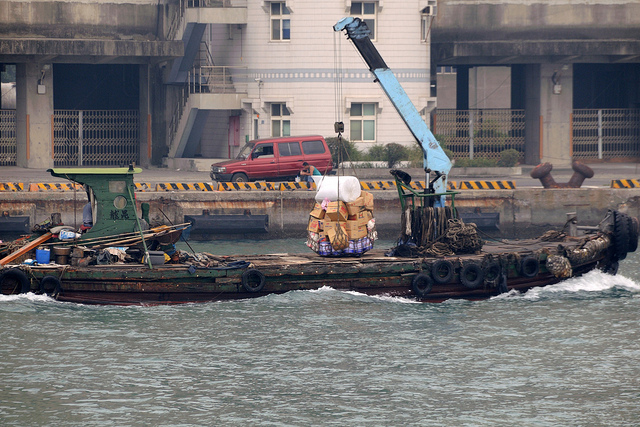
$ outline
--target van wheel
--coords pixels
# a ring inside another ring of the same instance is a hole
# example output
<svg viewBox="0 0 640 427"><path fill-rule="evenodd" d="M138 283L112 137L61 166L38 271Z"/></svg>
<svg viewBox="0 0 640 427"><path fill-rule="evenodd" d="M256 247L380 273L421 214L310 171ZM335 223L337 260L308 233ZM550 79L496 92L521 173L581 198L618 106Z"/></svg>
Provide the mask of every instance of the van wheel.
<svg viewBox="0 0 640 427"><path fill-rule="evenodd" d="M242 173L237 173L233 175L231 181L234 182L248 182L248 178L246 174Z"/></svg>

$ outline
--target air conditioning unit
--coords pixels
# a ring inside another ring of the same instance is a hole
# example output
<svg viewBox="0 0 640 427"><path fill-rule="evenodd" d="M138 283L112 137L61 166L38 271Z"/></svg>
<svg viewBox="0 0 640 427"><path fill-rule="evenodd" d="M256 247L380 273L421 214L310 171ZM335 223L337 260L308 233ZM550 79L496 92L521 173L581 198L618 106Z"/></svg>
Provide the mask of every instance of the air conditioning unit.
<svg viewBox="0 0 640 427"><path fill-rule="evenodd" d="M437 7L434 5L429 5L425 7L421 11L423 15L431 16L435 16L436 15Z"/></svg>

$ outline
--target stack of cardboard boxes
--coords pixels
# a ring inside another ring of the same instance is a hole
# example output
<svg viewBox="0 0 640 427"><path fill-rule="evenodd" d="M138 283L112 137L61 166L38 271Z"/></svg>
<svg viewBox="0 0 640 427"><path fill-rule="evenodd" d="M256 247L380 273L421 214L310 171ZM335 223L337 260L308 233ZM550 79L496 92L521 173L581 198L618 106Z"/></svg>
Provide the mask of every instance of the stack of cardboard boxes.
<svg viewBox="0 0 640 427"><path fill-rule="evenodd" d="M371 248L373 242L371 238L375 223L373 215L373 195L363 190L360 196L355 201L348 203L340 201L334 201L322 204L316 203L314 208L311 212L308 227L309 237L308 246L320 254L327 251L319 248L330 245L330 251L332 255L338 255L340 251L347 251L344 253L361 253ZM348 236L348 247L344 242L344 235Z"/></svg>

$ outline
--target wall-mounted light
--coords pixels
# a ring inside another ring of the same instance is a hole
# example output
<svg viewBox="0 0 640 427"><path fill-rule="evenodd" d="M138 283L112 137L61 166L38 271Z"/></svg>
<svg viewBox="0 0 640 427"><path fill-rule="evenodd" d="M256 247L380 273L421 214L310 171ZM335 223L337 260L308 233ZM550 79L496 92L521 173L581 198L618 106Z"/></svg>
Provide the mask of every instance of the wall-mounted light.
<svg viewBox="0 0 640 427"><path fill-rule="evenodd" d="M50 64L44 64L41 69L40 72L40 77L37 82L37 93L40 94L45 94L46 92L46 87L44 83L47 71L50 70Z"/></svg>

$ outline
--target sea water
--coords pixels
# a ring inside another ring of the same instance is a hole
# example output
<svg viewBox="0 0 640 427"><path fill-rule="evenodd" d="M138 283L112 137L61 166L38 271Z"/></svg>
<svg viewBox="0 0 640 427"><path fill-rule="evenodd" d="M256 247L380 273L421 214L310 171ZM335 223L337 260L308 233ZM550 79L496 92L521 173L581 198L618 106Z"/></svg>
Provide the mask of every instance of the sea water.
<svg viewBox="0 0 640 427"><path fill-rule="evenodd" d="M597 272L524 293L512 292L480 302L418 303L410 299L369 296L325 288L245 300L171 306L133 307L91 306L58 302L43 295L0 296L0 425L145 426L257 425L280 426L336 425L361 426L636 426L640 421L640 255L631 253L621 264L617 277ZM309 251L301 240L218 242L214 244L190 243L194 250L217 253Z"/></svg>

